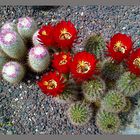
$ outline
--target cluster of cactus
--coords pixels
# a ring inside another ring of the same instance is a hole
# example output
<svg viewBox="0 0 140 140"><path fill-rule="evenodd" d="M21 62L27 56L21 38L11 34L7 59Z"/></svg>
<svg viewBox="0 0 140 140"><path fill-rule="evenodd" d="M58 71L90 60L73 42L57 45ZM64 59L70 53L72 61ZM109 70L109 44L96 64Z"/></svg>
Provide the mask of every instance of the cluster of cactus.
<svg viewBox="0 0 140 140"><path fill-rule="evenodd" d="M22 17L20 18L19 18L17 23L12 22L8 22L4 24L1 28L0 35L0 72L3 78L4 79L10 83L15 84L15 83L19 83L24 77L27 65L35 72L42 72L46 70L49 66L50 62L50 56L48 51L46 47L43 47L37 39L38 31L37 25L33 18L29 17ZM24 62L27 60L27 55L28 57L28 63Z"/></svg>
<svg viewBox="0 0 140 140"><path fill-rule="evenodd" d="M127 71L126 67L123 63L119 63L119 64L112 60L108 56L104 57L104 61L102 58L103 58L102 52L105 48L104 47L104 42L100 36L98 35L94 35L87 39L86 42L86 50L90 52L95 54L100 60L97 67L99 73L93 79L86 81L83 82L81 86L81 90L83 95L83 98L81 102L76 102L69 107L68 112L68 117L73 125L83 125L88 122L92 118L91 114L96 116L96 125L100 131L106 134L113 134L119 132L123 125L122 120L123 118L119 117L121 113L129 113L132 105L133 105L131 101L130 100L134 95L140 91L140 87L139 86L140 82L140 78ZM93 104L94 109L95 113L88 112L86 108L87 108L86 105L91 105ZM84 101L84 105L83 107L83 103ZM89 113L89 115L86 114Z"/></svg>
<svg viewBox="0 0 140 140"><path fill-rule="evenodd" d="M75 87L75 83L71 83L58 97L54 98L61 103L70 103L67 114L69 119L73 125L77 125L79 126L84 125L90 121L94 114L96 114L96 124L99 130L100 130L104 133L112 134L118 132L121 127L121 118L118 113L128 112L132 105L128 98L130 98L140 91L140 78L126 71L125 65L116 63L108 57L105 56L106 43L103 38L100 34L95 34L89 37L85 42L85 50L96 55L96 57L100 60L97 66L98 72L97 76L92 79L85 81L80 85ZM26 64L30 67L32 71L39 73L39 72L43 72L49 68L51 58L48 49L42 45L40 43L37 38L38 32L37 25L33 19L29 17L19 18L18 23L10 22L12 23L6 23L1 27L0 42L0 71L4 80L14 84L20 82L24 77L26 69ZM79 102L78 98L78 94L79 90L82 96L83 95ZM29 46L28 42L32 42L33 43ZM25 61L29 61L26 63Z"/></svg>

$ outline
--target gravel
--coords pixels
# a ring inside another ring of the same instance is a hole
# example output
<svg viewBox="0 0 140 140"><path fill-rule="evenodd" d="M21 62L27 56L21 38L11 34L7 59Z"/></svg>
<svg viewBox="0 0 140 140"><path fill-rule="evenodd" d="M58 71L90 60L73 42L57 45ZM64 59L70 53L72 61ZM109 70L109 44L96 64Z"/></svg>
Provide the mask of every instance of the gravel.
<svg viewBox="0 0 140 140"><path fill-rule="evenodd" d="M86 125L82 127L77 127L72 125L67 118L66 112L69 105L58 104L54 99L43 94L36 85L35 81L39 79L40 75L29 72L23 82L17 85L11 85L5 81L1 80L0 83L0 133L9 135L14 134L52 134L50 135L59 134L65 135L68 134L74 135L85 134L83 135L92 134L96 134L98 135L102 133L96 128L94 118ZM0 6L0 27L7 21L17 21L18 17L29 16L34 17L39 27L44 23L53 22L51 23L56 23L62 19L71 20L79 31L79 37L78 42L75 46L73 50L76 52L80 51L84 49L84 45L83 40L93 32L101 32L106 41L114 34L120 31L127 34L131 35L135 42L134 46L139 48L140 44L140 26L139 22L140 18L140 6L96 6L73 6L51 7L42 7L34 6L36 7L26 6Z"/></svg>

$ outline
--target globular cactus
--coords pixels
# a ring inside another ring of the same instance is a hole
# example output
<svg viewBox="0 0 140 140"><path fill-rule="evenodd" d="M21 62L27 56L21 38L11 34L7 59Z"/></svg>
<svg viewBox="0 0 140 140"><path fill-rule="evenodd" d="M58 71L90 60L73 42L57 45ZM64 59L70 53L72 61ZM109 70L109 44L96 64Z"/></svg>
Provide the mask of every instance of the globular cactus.
<svg viewBox="0 0 140 140"><path fill-rule="evenodd" d="M38 41L38 36L37 38L38 34L38 31L40 30L38 30L33 34L32 38L32 42L34 46L42 44Z"/></svg>
<svg viewBox="0 0 140 140"><path fill-rule="evenodd" d="M55 97L55 100L60 103L71 103L77 100L77 92L75 90L65 89L59 96Z"/></svg>
<svg viewBox="0 0 140 140"><path fill-rule="evenodd" d="M26 41L32 38L32 37L34 33L37 29L37 25L33 18L29 17L23 17L18 19L17 28L19 33L24 40L25 41Z"/></svg>
<svg viewBox="0 0 140 140"><path fill-rule="evenodd" d="M140 77L138 77L135 75L129 72L125 72L120 78L117 82L116 85L118 90L122 92L126 97L131 97L133 96L140 91Z"/></svg>
<svg viewBox="0 0 140 140"><path fill-rule="evenodd" d="M13 22L6 22L1 28L1 32L5 31L3 30L8 30L17 32L17 25Z"/></svg>
<svg viewBox="0 0 140 140"><path fill-rule="evenodd" d="M47 48L46 48L41 45L38 45L32 48L31 49L29 52L28 61L29 65L33 71L38 72L42 72L47 69L50 63L50 56L48 51Z"/></svg>
<svg viewBox="0 0 140 140"><path fill-rule="evenodd" d="M86 100L93 103L93 102L97 102L98 101L102 99L100 98L102 98L105 91L105 84L103 80L101 78L97 77L93 80L83 82L82 87L82 91L83 89L84 96Z"/></svg>
<svg viewBox="0 0 140 140"><path fill-rule="evenodd" d="M112 91L108 91L108 93L106 93L106 95L103 99L101 103L102 108L107 111L109 112L118 113L123 110L126 105L126 99L124 95L118 91L114 90L110 90Z"/></svg>
<svg viewBox="0 0 140 140"><path fill-rule="evenodd" d="M96 122L97 128L103 132L103 133L108 134L113 134L118 132L121 124L121 122L117 114L106 111L101 109L102 110L99 110L96 116Z"/></svg>
<svg viewBox="0 0 140 140"><path fill-rule="evenodd" d="M126 98L126 105L122 111L123 112L129 112L131 110L132 106L131 100L127 97Z"/></svg>
<svg viewBox="0 0 140 140"><path fill-rule="evenodd" d="M2 75L3 79L4 79L10 83L13 84L18 83L23 79L25 72L24 68L20 63L12 61L8 62L3 66L2 72Z"/></svg>
<svg viewBox="0 0 140 140"><path fill-rule="evenodd" d="M3 52L7 54L10 58L16 59L20 60L18 59L23 59L25 55L27 50L25 46L23 41L18 33L14 31L10 31L6 30L2 32L1 31L0 38L0 45Z"/></svg>
<svg viewBox="0 0 140 140"><path fill-rule="evenodd" d="M85 50L91 53L95 54L96 58L102 60L105 58L105 52L106 44L102 36L100 35L102 34L95 34L91 36L85 41Z"/></svg>
<svg viewBox="0 0 140 140"><path fill-rule="evenodd" d="M82 102L76 102L72 104L71 104L69 108L67 114L68 112L68 117L71 122L73 125L80 126L84 125L89 122L92 116L92 111L90 107L88 107L90 106Z"/></svg>
<svg viewBox="0 0 140 140"><path fill-rule="evenodd" d="M0 48L0 74L2 69L2 68L5 63L7 62L7 58L5 57L7 57Z"/></svg>
<svg viewBox="0 0 140 140"><path fill-rule="evenodd" d="M105 59L102 63L102 67L101 72L102 76L106 79L113 80L117 80L119 77L124 71L125 70L122 64L117 64L109 58Z"/></svg>

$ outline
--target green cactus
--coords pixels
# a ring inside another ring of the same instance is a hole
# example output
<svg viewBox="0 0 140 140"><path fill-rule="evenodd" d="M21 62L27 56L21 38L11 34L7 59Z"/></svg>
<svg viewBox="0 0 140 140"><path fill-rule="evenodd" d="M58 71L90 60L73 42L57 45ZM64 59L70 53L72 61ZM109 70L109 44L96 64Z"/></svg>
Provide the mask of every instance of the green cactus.
<svg viewBox="0 0 140 140"><path fill-rule="evenodd" d="M109 112L119 113L119 112L123 110L126 105L126 100L125 96L121 93L117 91L113 90L109 91L108 92L104 98L103 99L101 103L101 105L104 109L105 110Z"/></svg>
<svg viewBox="0 0 140 140"><path fill-rule="evenodd" d="M103 110L99 110L96 116L96 124L99 130L100 130L104 133L108 134L112 134L117 133L120 127L120 124L121 122L117 114L109 112Z"/></svg>
<svg viewBox="0 0 140 140"><path fill-rule="evenodd" d="M29 52L28 61L29 65L33 71L38 72L42 72L47 69L50 63L50 56L48 51L47 48L46 48L41 45L38 45L32 48L31 49Z"/></svg>
<svg viewBox="0 0 140 140"><path fill-rule="evenodd" d="M18 62L10 61L11 62L7 62L3 67L2 71L2 75L3 79L4 79L10 83L13 84L18 83L23 79L25 72L24 67L20 64Z"/></svg>
<svg viewBox="0 0 140 140"><path fill-rule="evenodd" d="M117 80L120 76L125 70L122 64L117 64L109 58L105 59L102 63L102 67L101 72L102 76L106 79L113 80Z"/></svg>
<svg viewBox="0 0 140 140"><path fill-rule="evenodd" d="M98 59L103 60L105 56L104 57L105 53L106 44L103 38L100 34L95 34L91 36L85 41L85 50L88 52L95 54L95 55L97 58Z"/></svg>
<svg viewBox="0 0 140 140"><path fill-rule="evenodd" d="M75 90L65 89L64 92L62 92L59 96L55 97L55 100L60 103L70 103L77 100L77 92Z"/></svg>
<svg viewBox="0 0 140 140"><path fill-rule="evenodd" d="M11 58L19 60L24 58L27 50L25 46L23 41L18 33L14 31L6 30L2 32L1 31L0 38L0 44L2 51L6 54Z"/></svg>
<svg viewBox="0 0 140 140"><path fill-rule="evenodd" d="M129 72L125 72L120 78L117 82L116 85L117 85L117 89L121 92L127 97L131 97L133 96L140 91L140 77L138 77L135 75Z"/></svg>
<svg viewBox="0 0 140 140"><path fill-rule="evenodd" d="M88 123L92 116L92 111L90 107L86 103L80 102L76 102L72 104L71 105L68 110L68 117L72 124L74 125L81 126L86 124L87 123Z"/></svg>
<svg viewBox="0 0 140 140"><path fill-rule="evenodd" d="M95 78L97 79L83 82L82 87L82 91L83 89L84 96L87 101L92 102L92 103L98 101L99 99L100 101L105 91L105 84L103 80L101 78L97 77Z"/></svg>

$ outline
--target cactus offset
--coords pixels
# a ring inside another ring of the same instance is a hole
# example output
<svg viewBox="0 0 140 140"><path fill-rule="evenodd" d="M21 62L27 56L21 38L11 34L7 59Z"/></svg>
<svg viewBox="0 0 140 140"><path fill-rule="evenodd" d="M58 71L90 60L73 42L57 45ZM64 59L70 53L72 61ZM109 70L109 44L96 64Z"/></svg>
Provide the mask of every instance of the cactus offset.
<svg viewBox="0 0 140 140"><path fill-rule="evenodd" d="M48 51L47 48L46 48L41 45L38 45L32 48L31 49L29 52L28 61L29 65L32 69L33 71L38 72L42 72L47 69L50 63L50 56Z"/></svg>
<svg viewBox="0 0 140 140"><path fill-rule="evenodd" d="M37 29L37 25L35 21L33 21L35 20L29 17L22 17L24 18L20 18L18 19L17 28L19 33L24 40L25 41L26 41L32 38L33 35Z"/></svg>
<svg viewBox="0 0 140 140"><path fill-rule="evenodd" d="M89 106L89 105L84 104L86 103L79 102L78 102L71 104L71 105L68 110L68 117L73 125L76 125L81 126L86 124L87 123L88 123L92 116L92 111Z"/></svg>
<svg viewBox="0 0 140 140"><path fill-rule="evenodd" d="M2 72L2 77L7 81L12 84L18 83L23 79L25 72L24 67L20 64L18 62L10 61L11 62L7 62L3 67Z"/></svg>
<svg viewBox="0 0 140 140"><path fill-rule="evenodd" d="M98 128L98 129L107 134L112 134L117 133L120 127L120 120L117 114L116 114L102 110L99 110L98 114L97 112L96 120L96 124Z"/></svg>
<svg viewBox="0 0 140 140"><path fill-rule="evenodd" d="M24 58L27 50L25 46L23 41L18 33L14 31L10 31L6 30L2 32L0 36L0 43L2 51L6 54L11 58L19 60Z"/></svg>
<svg viewBox="0 0 140 140"><path fill-rule="evenodd" d="M138 77L135 75L129 72L125 72L120 78L117 82L117 89L122 92L123 92L124 95L129 97L130 95L130 97L133 96L140 91L140 77Z"/></svg>
<svg viewBox="0 0 140 140"><path fill-rule="evenodd" d="M97 76L95 80L92 80L84 82L83 81L82 88L84 95L85 99L90 102L95 102L101 100L102 97L105 91L105 84L103 80L100 78L98 77Z"/></svg>
<svg viewBox="0 0 140 140"><path fill-rule="evenodd" d="M109 112L118 113L123 110L126 105L126 100L125 96L121 93L117 91L113 90L109 91L108 92L104 98L103 99L101 105L104 109L105 110Z"/></svg>
<svg viewBox="0 0 140 140"><path fill-rule="evenodd" d="M100 34L96 34L91 36L86 40L85 45L85 50L91 53L96 54L94 55L98 58L97 59L103 60L105 56L105 52L106 44L103 38Z"/></svg>

